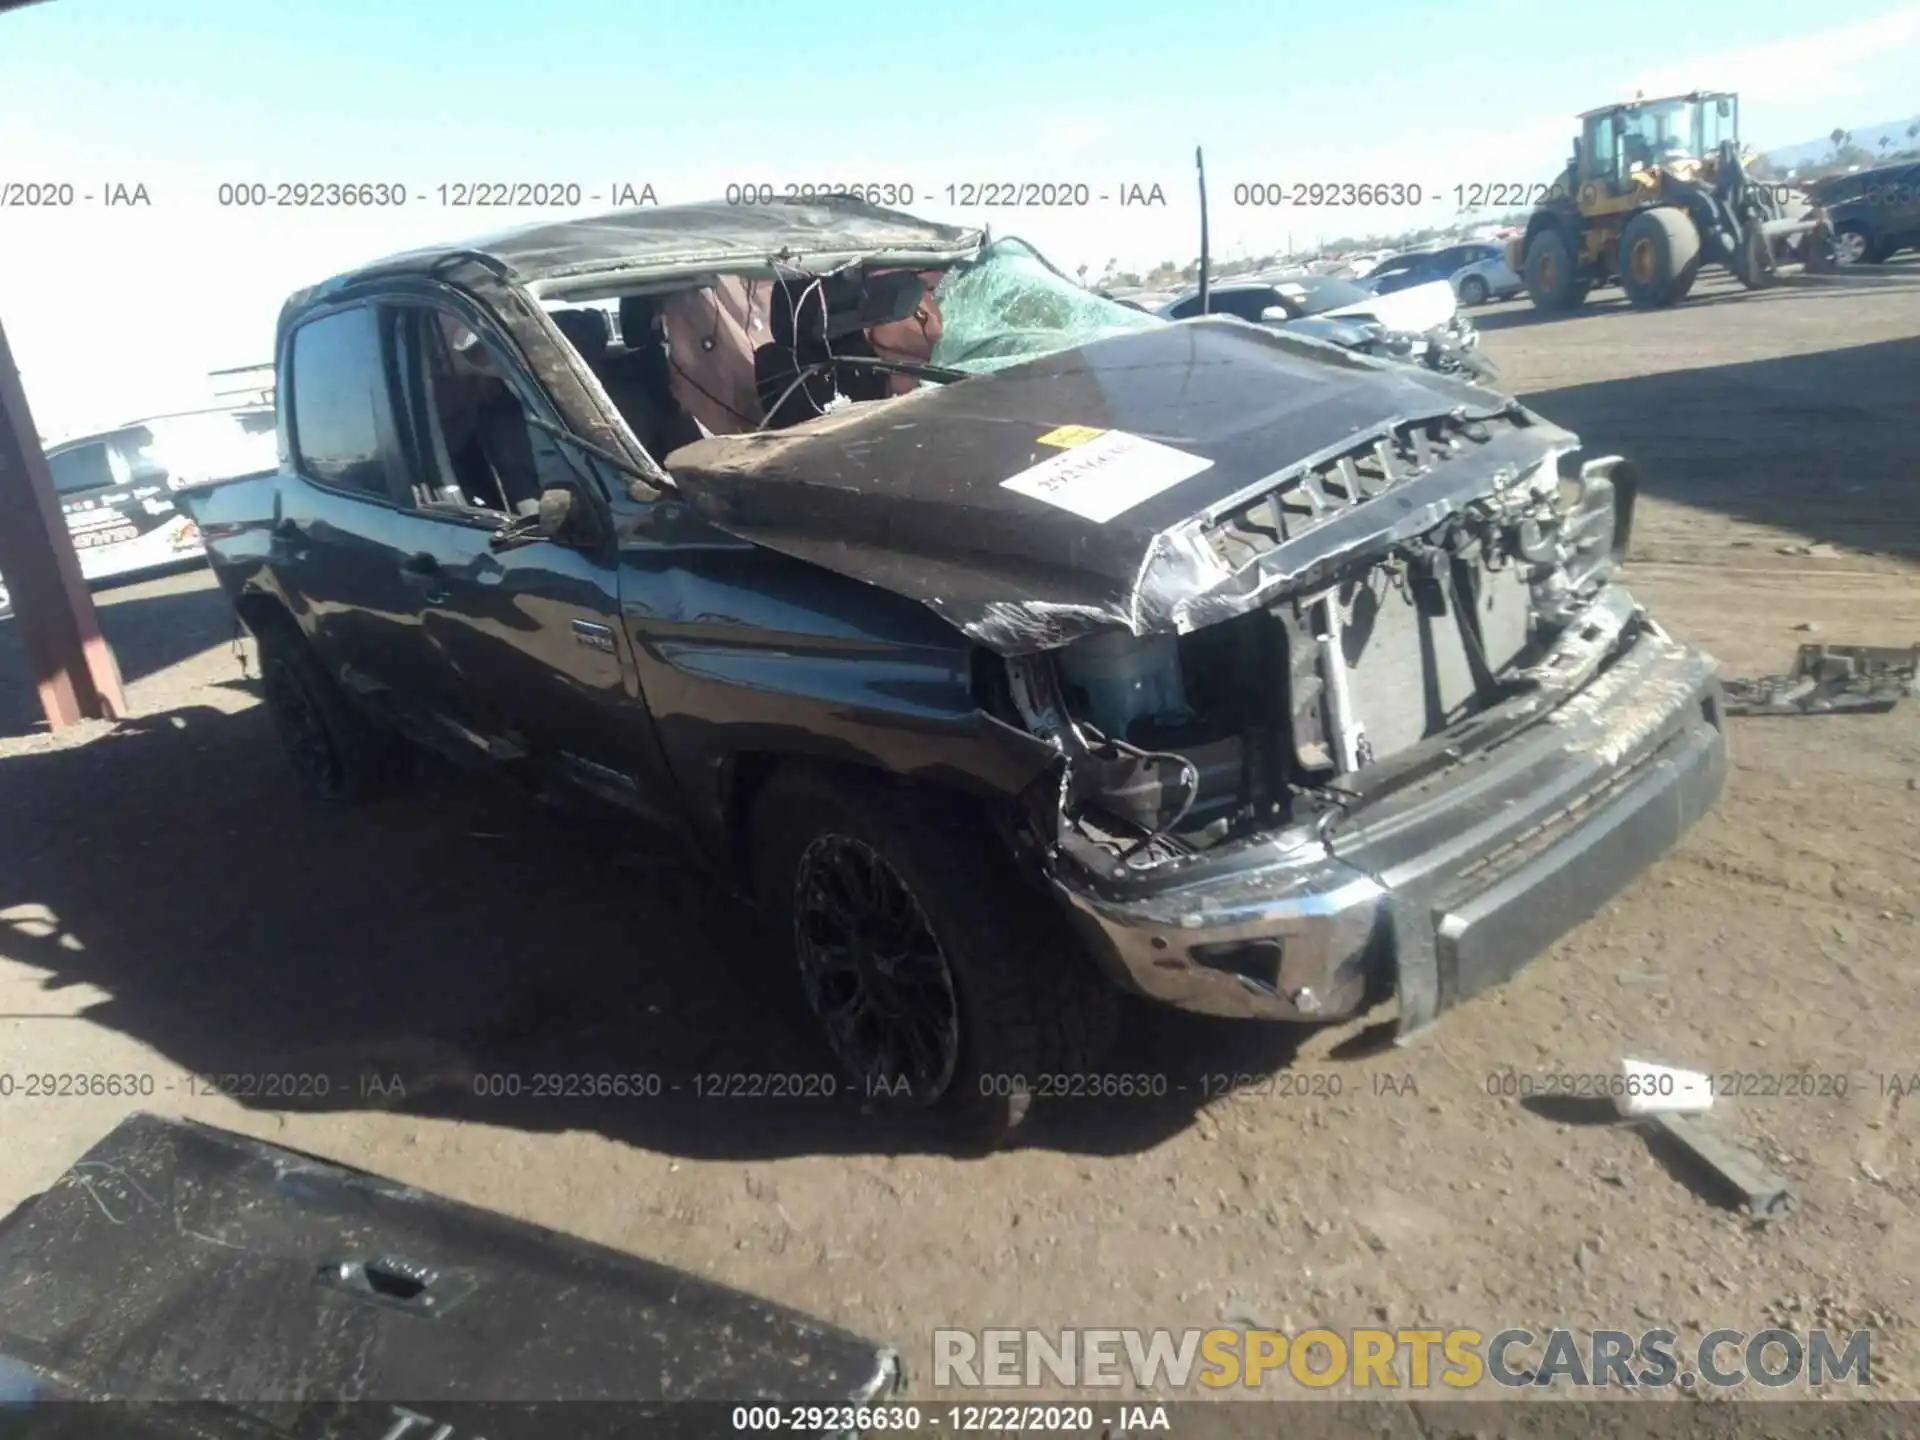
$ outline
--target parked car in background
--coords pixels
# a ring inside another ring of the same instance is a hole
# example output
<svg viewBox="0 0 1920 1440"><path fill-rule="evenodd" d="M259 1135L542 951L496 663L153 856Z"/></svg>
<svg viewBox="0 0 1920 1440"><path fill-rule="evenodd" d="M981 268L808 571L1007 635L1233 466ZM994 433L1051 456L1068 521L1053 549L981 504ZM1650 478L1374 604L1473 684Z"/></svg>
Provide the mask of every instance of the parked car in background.
<svg viewBox="0 0 1920 1440"><path fill-rule="evenodd" d="M1345 278L1300 274L1255 281L1230 281L1209 287L1208 313L1229 314L1288 333L1303 334L1364 353L1421 364L1445 372L1464 372L1476 379L1496 379L1496 372L1479 352L1479 335L1458 311L1452 290L1439 282L1381 296ZM1197 288L1161 306L1157 313L1166 320L1190 319L1202 313Z"/></svg>
<svg viewBox="0 0 1920 1440"><path fill-rule="evenodd" d="M1359 254L1349 257L1336 257L1348 276L1352 278L1364 278L1373 272L1382 263L1393 256L1395 252L1388 250Z"/></svg>
<svg viewBox="0 0 1920 1440"><path fill-rule="evenodd" d="M1508 263L1503 246L1482 240L1456 247L1462 263L1449 277L1454 291L1461 304L1469 307L1485 304L1491 300L1510 298L1524 291L1524 278Z"/></svg>
<svg viewBox="0 0 1920 1440"><path fill-rule="evenodd" d="M1501 248L1481 240L1401 253L1383 262L1360 282L1375 293L1384 295L1439 281L1447 281L1462 304L1475 305L1521 292L1525 280L1509 265Z"/></svg>
<svg viewBox="0 0 1920 1440"><path fill-rule="evenodd" d="M1815 202L1825 207L1833 237L1834 258L1839 264L1878 263L1903 250L1920 248L1920 163L1911 162L1876 167L1814 182L1808 189Z"/></svg>
<svg viewBox="0 0 1920 1440"><path fill-rule="evenodd" d="M1365 274L1354 276L1355 282L1374 294L1387 295L1399 290L1450 278L1451 271L1442 269L1438 262L1439 250L1413 250L1399 253L1381 261Z"/></svg>
<svg viewBox="0 0 1920 1440"><path fill-rule="evenodd" d="M83 575L89 582L131 579L195 561L205 553L197 526L174 502L179 491L273 468L277 465L276 418L270 405L173 413L66 440L47 448L46 459ZM10 597L0 576L0 617L11 612Z"/></svg>

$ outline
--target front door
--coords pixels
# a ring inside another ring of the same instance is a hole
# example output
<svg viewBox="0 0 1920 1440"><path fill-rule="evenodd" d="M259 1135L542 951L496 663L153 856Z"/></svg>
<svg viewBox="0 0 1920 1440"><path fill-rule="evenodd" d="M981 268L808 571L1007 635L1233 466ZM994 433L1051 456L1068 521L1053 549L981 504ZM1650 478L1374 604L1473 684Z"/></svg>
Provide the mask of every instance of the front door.
<svg viewBox="0 0 1920 1440"><path fill-rule="evenodd" d="M268 564L306 608L300 618L317 653L343 686L365 705L421 738L432 738L440 713L461 703L435 658L420 621L419 593L410 571L404 454L399 444L386 376L392 373L391 330L375 305L355 304L306 319L288 337L281 365L292 477L282 488L268 543Z"/></svg>
<svg viewBox="0 0 1920 1440"><path fill-rule="evenodd" d="M485 318L450 301L397 309L406 390L403 428L409 433L412 501L403 526L419 577L417 594L423 628L471 704L470 742L499 757L530 761L650 819L676 824L681 814L664 769L619 620L617 553L605 487L597 472L546 431L528 423L530 413L551 425L559 419ZM502 544L501 530L536 513L544 491L570 494L574 513L558 536Z"/></svg>

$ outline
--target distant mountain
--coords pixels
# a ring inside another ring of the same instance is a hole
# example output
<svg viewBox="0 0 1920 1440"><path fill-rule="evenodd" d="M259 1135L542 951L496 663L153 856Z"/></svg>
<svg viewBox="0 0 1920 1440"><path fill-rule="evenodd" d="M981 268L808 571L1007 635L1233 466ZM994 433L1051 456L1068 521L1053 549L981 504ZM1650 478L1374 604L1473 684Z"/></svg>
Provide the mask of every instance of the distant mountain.
<svg viewBox="0 0 1920 1440"><path fill-rule="evenodd" d="M1876 159L1882 154L1880 142L1883 137L1889 141L1886 153L1910 150L1920 143L1907 137L1907 127L1920 122L1920 114L1908 119L1852 128L1850 144ZM1825 161L1832 156L1834 147L1829 137L1816 139L1768 150L1764 157L1776 169L1784 171Z"/></svg>

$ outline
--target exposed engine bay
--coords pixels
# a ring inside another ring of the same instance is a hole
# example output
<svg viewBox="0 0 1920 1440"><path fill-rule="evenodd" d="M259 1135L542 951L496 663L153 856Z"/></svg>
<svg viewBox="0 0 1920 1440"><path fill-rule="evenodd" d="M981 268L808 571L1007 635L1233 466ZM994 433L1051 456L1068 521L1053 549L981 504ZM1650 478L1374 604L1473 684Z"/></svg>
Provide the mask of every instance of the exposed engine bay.
<svg viewBox="0 0 1920 1440"><path fill-rule="evenodd" d="M1630 467L1611 459L1581 464L1559 450L1424 531L1350 563L1306 589L1188 633L1135 636L1111 630L1004 663L1009 695L1024 724L1064 754L1060 844L1069 852L1089 845L1138 868L1203 851L1235 838L1304 822L1332 820L1398 774L1408 777L1460 759L1469 743L1447 744L1479 719L1478 744L1529 718L1588 679L1640 619L1611 576L1630 529L1634 482ZM1463 424L1449 417L1397 429L1391 441L1362 446L1228 517L1209 538L1221 558L1237 563L1284 543L1391 487L1394 477L1478 448L1511 419Z"/></svg>

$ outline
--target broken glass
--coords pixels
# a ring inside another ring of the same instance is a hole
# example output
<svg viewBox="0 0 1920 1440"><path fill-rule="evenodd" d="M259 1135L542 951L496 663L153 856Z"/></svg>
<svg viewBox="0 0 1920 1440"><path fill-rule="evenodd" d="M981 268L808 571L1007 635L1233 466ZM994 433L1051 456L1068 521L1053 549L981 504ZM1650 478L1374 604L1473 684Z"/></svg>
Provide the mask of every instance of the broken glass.
<svg viewBox="0 0 1920 1440"><path fill-rule="evenodd" d="M974 261L950 270L935 292L944 328L931 360L936 365L980 374L1036 357L1069 349L1109 336L1163 326L1167 321L1104 298L1056 271L1026 242L1009 237L986 246Z"/></svg>

